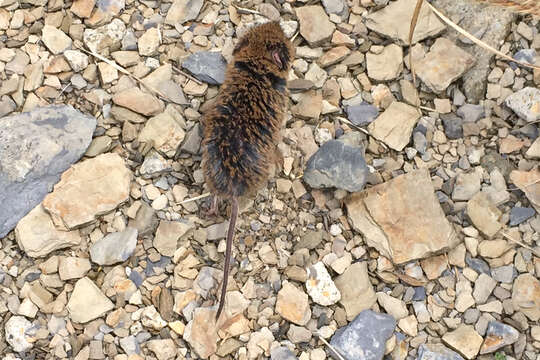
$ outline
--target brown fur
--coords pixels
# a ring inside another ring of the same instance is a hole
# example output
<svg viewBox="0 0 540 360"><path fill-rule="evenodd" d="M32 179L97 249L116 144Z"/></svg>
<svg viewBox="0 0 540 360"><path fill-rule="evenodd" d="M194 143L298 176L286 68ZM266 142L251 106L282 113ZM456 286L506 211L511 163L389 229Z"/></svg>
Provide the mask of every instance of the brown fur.
<svg viewBox="0 0 540 360"><path fill-rule="evenodd" d="M233 203L233 215L238 197L253 195L264 185L268 178L271 166L278 158L277 145L280 139L280 131L284 121L288 95L287 86L287 77L294 54L293 46L283 33L278 23L272 22L251 28L238 42L233 52L233 59L228 65L224 82L216 100L203 116L204 138L202 143L203 155L203 170L206 182L212 194L217 197L231 199ZM221 313L228 275L228 263L230 259L226 256L221 300L216 318ZM231 220L227 238L227 253L230 253L235 217Z"/></svg>

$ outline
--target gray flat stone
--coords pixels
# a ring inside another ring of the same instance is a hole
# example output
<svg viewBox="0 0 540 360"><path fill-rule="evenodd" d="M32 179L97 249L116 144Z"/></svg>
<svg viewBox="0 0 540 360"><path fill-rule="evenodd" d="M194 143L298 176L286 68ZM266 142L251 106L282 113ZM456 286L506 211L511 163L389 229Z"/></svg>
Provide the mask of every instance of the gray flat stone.
<svg viewBox="0 0 540 360"><path fill-rule="evenodd" d="M385 343L391 336L396 326L396 321L392 316L385 314L377 313L371 310L364 310L348 325L337 330L331 339L330 343L340 354L345 360L381 360L385 351ZM340 359L333 351L331 354L334 359Z"/></svg>
<svg viewBox="0 0 540 360"><path fill-rule="evenodd" d="M362 148L347 145L340 141L336 140L330 140L321 146L317 152L308 160L304 174L304 179L312 188L319 188L334 187L352 192L359 191L363 188L366 182L369 171L365 161Z"/></svg>
<svg viewBox="0 0 540 360"><path fill-rule="evenodd" d="M199 80L212 85L218 85L223 83L225 78L225 71L227 63L221 54L222 53L206 51L204 52L198 52L187 57L182 64L182 67L189 71L192 74Z"/></svg>
<svg viewBox="0 0 540 360"><path fill-rule="evenodd" d="M83 155L90 144L96 124L96 119L80 112L69 106L53 105L34 109L30 112L14 115L0 119L0 186L1 190L0 195L0 239L13 229L19 220L38 204L42 201L45 196L60 179L60 175Z"/></svg>
<svg viewBox="0 0 540 360"><path fill-rule="evenodd" d="M347 106L346 110L348 119L355 125L360 126L368 125L375 120L379 113L379 110L374 106L365 102L360 103L362 104Z"/></svg>
<svg viewBox="0 0 540 360"><path fill-rule="evenodd" d="M135 249L137 241L137 237L138 233L137 229L128 226L124 231L120 232L111 233L94 243L90 248L90 254L92 262L102 265L110 265L125 261L129 258Z"/></svg>
<svg viewBox="0 0 540 360"><path fill-rule="evenodd" d="M288 348L284 346L274 348L271 352L271 360L297 360L297 358Z"/></svg>
<svg viewBox="0 0 540 360"><path fill-rule="evenodd" d="M464 360L462 356L452 350L448 349L444 345L440 344L421 344L418 350L417 360Z"/></svg>

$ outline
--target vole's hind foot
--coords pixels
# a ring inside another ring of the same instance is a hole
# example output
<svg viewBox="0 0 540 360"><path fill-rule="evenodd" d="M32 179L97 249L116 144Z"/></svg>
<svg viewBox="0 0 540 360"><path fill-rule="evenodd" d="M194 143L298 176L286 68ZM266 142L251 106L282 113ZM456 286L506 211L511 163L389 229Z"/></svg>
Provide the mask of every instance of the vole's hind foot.
<svg viewBox="0 0 540 360"><path fill-rule="evenodd" d="M205 217L215 217L219 215L219 204L220 202L218 197L214 195L212 197L205 202L205 205L203 209L203 213Z"/></svg>

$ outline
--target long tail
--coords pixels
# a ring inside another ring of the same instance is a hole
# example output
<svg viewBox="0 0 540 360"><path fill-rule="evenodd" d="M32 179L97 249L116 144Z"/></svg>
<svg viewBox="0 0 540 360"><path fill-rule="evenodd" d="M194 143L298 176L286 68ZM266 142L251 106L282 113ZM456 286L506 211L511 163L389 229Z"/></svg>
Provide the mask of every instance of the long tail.
<svg viewBox="0 0 540 360"><path fill-rule="evenodd" d="M230 262L235 226L238 214L238 201L234 196L232 199L232 208L230 221L227 234L226 245L224 272L221 292L219 306L216 315L216 320L219 318L224 306L226 292L229 274Z"/></svg>
<svg viewBox="0 0 540 360"><path fill-rule="evenodd" d="M514 11L518 12L531 14L533 15L540 16L540 2L537 0L478 0L481 2L493 5L507 7Z"/></svg>

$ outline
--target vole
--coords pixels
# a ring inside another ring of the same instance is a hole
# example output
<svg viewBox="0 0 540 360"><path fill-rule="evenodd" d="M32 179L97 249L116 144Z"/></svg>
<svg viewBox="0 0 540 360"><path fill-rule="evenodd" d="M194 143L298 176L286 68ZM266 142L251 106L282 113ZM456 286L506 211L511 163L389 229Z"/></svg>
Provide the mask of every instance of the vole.
<svg viewBox="0 0 540 360"><path fill-rule="evenodd" d="M277 22L269 22L252 28L239 40L232 53L233 59L227 66L225 79L214 103L203 115L202 166L206 183L214 197L212 210L217 206L217 199L229 199L231 203L231 216L227 233L223 282L216 317L218 319L223 309L227 287L234 230L238 214L238 198L253 195L268 181L270 167L282 157L277 148L280 137L280 131L284 122L288 99L287 78L294 55L294 49Z"/></svg>

